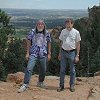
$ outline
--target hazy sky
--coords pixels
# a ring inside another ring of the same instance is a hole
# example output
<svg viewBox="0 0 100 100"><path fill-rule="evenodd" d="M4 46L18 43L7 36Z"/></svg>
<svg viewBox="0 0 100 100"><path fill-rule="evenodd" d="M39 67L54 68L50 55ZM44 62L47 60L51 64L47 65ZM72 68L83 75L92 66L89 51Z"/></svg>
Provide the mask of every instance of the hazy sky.
<svg viewBox="0 0 100 100"><path fill-rule="evenodd" d="M93 7L95 5L99 5L100 0L0 0L0 8L15 8L30 9L87 9L89 6L90 8Z"/></svg>

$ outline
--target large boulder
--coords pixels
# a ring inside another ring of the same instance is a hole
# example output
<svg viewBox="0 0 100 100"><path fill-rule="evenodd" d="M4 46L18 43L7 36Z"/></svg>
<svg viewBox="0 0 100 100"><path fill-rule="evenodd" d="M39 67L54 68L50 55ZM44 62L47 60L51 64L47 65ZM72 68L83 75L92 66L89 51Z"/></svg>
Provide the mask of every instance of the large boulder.
<svg viewBox="0 0 100 100"><path fill-rule="evenodd" d="M22 83L24 79L24 73L22 72L18 72L16 73L15 74L16 79L15 83L18 84Z"/></svg>
<svg viewBox="0 0 100 100"><path fill-rule="evenodd" d="M13 82L17 84L21 84L23 81L24 77L24 73L22 72L18 72L13 74L8 74L7 78L7 82Z"/></svg>
<svg viewBox="0 0 100 100"><path fill-rule="evenodd" d="M15 75L16 74L8 74L7 78L7 82L15 82L15 78L16 80Z"/></svg>

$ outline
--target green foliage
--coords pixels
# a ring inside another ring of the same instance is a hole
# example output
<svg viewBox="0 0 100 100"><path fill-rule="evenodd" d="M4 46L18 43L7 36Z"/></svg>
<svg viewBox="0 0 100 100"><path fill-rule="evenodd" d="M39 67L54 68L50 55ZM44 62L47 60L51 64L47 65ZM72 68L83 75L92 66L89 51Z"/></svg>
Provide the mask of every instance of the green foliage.
<svg viewBox="0 0 100 100"><path fill-rule="evenodd" d="M4 51L6 47L7 37L7 35L5 33L6 29L5 31L2 27L2 29L0 29L0 61L3 59Z"/></svg>
<svg viewBox="0 0 100 100"><path fill-rule="evenodd" d="M6 71L4 66L4 62L3 64L4 60L3 62L4 57L6 48L7 48L7 44L8 36L9 34L13 34L14 32L14 28L10 25L9 24L10 18L5 12L0 10L0 80L5 80L6 75Z"/></svg>
<svg viewBox="0 0 100 100"><path fill-rule="evenodd" d="M57 44L57 43L53 41L52 44L52 58L50 62L48 62L48 73L52 75L58 75L59 73L60 63L58 59L59 49L59 44Z"/></svg>
<svg viewBox="0 0 100 100"><path fill-rule="evenodd" d="M91 67L90 72L94 73L98 71L100 71L100 46L99 46L95 54L91 60Z"/></svg>
<svg viewBox="0 0 100 100"><path fill-rule="evenodd" d="M0 62L3 58L4 54L5 47L6 48L8 37L9 34L13 34L14 32L14 30L12 26L10 24L9 26L10 17L8 17L8 16L5 12L0 10Z"/></svg>
<svg viewBox="0 0 100 100"><path fill-rule="evenodd" d="M82 39L81 44L80 59L80 64L77 68L78 75L82 76L80 75L82 74L83 76L87 76L85 75L90 73L92 76L94 72L95 74L95 72L100 70L100 62L99 58L100 59L99 55L100 41L100 6L98 7L94 7L89 10L89 16L90 14L89 18L82 18L76 21L75 23L75 27L80 31Z"/></svg>
<svg viewBox="0 0 100 100"><path fill-rule="evenodd" d="M10 20L10 16L9 18L8 16L5 12L0 10L0 23L2 23L2 26L8 26Z"/></svg>
<svg viewBox="0 0 100 100"><path fill-rule="evenodd" d="M6 81L6 77L5 66L4 68L2 62L0 62L0 80L2 81Z"/></svg>
<svg viewBox="0 0 100 100"><path fill-rule="evenodd" d="M8 73L13 73L19 71L23 71L25 66L25 50L22 45L22 41L21 40L17 40L17 39L13 41L9 44L8 49L5 54L4 65L5 66Z"/></svg>

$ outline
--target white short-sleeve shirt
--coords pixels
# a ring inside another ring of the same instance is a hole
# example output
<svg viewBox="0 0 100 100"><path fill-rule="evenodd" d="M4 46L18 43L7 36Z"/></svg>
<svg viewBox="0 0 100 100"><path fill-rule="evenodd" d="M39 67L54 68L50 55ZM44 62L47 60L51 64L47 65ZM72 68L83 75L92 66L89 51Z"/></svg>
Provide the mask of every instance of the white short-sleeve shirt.
<svg viewBox="0 0 100 100"><path fill-rule="evenodd" d="M73 27L71 31L66 30L68 29L63 29L61 32L60 37L59 35L59 39L63 42L62 47L64 50L69 50L76 49L76 43L79 41L81 41L81 39L79 31L74 28Z"/></svg>

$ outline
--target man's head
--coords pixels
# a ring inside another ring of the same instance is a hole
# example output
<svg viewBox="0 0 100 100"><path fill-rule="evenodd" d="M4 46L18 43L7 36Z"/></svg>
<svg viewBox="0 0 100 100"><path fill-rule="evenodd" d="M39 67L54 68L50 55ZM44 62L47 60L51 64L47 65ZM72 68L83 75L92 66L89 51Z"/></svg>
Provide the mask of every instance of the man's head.
<svg viewBox="0 0 100 100"><path fill-rule="evenodd" d="M46 27L44 21L43 20L39 20L36 25L36 27L37 31L42 32L45 28Z"/></svg>
<svg viewBox="0 0 100 100"><path fill-rule="evenodd" d="M67 18L65 22L65 24L66 28L70 31L73 27L74 23L74 20L71 18Z"/></svg>

